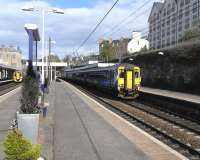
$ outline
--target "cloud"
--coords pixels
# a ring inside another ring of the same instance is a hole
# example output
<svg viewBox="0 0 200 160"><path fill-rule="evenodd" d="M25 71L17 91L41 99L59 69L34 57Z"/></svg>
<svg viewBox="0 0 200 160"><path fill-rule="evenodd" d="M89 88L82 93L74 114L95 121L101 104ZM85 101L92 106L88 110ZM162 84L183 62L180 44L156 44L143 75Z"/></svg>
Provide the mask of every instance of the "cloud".
<svg viewBox="0 0 200 160"><path fill-rule="evenodd" d="M49 36L57 42L57 44L53 46L53 52L54 52L63 57L65 54L69 54L79 47L82 42L105 14L114 2L113 0L102 0L96 2L92 7L68 8L64 8L65 12L65 15L60 15L49 13L46 14L45 19L45 30L46 40ZM33 5L39 8L52 8L51 1L23 1L11 0L7 1L3 0L0 0L0 6L2 6L0 12L0 42L6 44L12 44L21 47L23 52L24 56L27 56L28 41L27 39L28 37L23 27L25 23L36 23L39 27L40 33L41 35L42 18L40 12L24 12L20 10L22 6L27 5ZM98 49L98 41L106 32L110 33L113 31L110 29L121 21L137 8L144 3L144 1L138 0L122 0L113 10L97 31L89 40L86 44L79 52L85 54L89 52L96 52ZM113 38L127 37L131 37L131 32L134 30L139 30L147 26L147 20L149 13L147 12L143 15L137 14L139 18L130 20L130 22L124 25L121 25L120 30L113 35ZM106 34L104 38L109 38L110 34ZM147 8L153 4L150 4L144 8Z"/></svg>

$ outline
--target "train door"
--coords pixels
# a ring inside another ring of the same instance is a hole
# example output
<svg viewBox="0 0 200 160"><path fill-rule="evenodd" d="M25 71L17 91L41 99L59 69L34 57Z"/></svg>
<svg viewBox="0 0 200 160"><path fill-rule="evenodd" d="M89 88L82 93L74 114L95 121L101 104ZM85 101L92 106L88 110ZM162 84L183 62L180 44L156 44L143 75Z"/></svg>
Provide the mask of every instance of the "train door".
<svg viewBox="0 0 200 160"><path fill-rule="evenodd" d="M124 67L119 67L118 70L118 91L121 91L121 89L124 89L125 76L125 72Z"/></svg>
<svg viewBox="0 0 200 160"><path fill-rule="evenodd" d="M127 70L126 73L126 86L127 90L132 90L133 88L133 71L131 70Z"/></svg>
<svg viewBox="0 0 200 160"><path fill-rule="evenodd" d="M141 81L140 72L140 68L138 67L134 67L135 83L135 84L138 88L140 85Z"/></svg>

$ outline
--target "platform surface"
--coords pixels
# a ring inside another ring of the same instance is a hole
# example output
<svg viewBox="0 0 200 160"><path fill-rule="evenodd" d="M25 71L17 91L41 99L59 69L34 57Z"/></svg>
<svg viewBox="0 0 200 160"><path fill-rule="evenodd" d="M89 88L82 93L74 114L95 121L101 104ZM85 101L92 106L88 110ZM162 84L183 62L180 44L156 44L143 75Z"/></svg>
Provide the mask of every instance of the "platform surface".
<svg viewBox="0 0 200 160"><path fill-rule="evenodd" d="M19 109L20 103L19 101L20 97L20 88L18 88L8 94L1 96L0 97L0 160L3 160L4 156L3 151L3 141L7 133L13 119L14 119L16 111Z"/></svg>
<svg viewBox="0 0 200 160"><path fill-rule="evenodd" d="M166 90L157 89L153 88L145 87L141 87L141 89L140 89L142 92L149 93L162 96L173 98L180 100L184 100L190 102L200 104L200 95L196 95L185 93L178 92Z"/></svg>
<svg viewBox="0 0 200 160"><path fill-rule="evenodd" d="M112 115L105 110L101 111L101 107L90 99L85 96L81 93L76 88L69 84L64 82L60 82L55 84L55 117L54 140L54 160L68 160L66 159L74 160L144 160L153 159L166 160L168 159L173 160L177 160L182 158L176 156L175 154L165 149L162 145L158 145L155 141L153 141L136 130L135 131L132 127L129 131L129 126L122 121L118 118ZM124 131L129 134L123 134L123 130ZM126 137L129 135L131 137ZM122 129L122 132L119 130Z"/></svg>

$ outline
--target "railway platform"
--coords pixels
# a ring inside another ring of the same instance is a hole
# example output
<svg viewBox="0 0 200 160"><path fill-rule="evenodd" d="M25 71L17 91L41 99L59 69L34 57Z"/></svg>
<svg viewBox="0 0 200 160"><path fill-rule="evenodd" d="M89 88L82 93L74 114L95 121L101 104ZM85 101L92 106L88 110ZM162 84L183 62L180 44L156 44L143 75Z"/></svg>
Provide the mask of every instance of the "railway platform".
<svg viewBox="0 0 200 160"><path fill-rule="evenodd" d="M145 87L141 87L141 92L147 93L160 96L171 98L183 101L192 102L190 103L200 104L200 95L196 95L184 93L172 91L166 90L157 89L153 88Z"/></svg>
<svg viewBox="0 0 200 160"><path fill-rule="evenodd" d="M20 88L18 88L12 91L7 94L5 94L2 96L0 96L0 159L3 160L4 156L3 153L3 148L2 144L5 137L11 124L11 123L15 116L15 114L18 109L20 104L19 100L20 96Z"/></svg>
<svg viewBox="0 0 200 160"><path fill-rule="evenodd" d="M151 159L158 160L182 160L186 158L140 129L108 110L103 106L80 91L73 86L63 81L51 83L50 92L44 99L49 102L47 116L45 119L41 119L40 126L43 130L43 138L42 142L43 154L48 160L64 160L68 159L73 160L119 160L130 160L134 159L139 160L147 160ZM8 130L10 123L13 118L16 111L19 107L19 103L20 89L17 89L8 96L4 98L0 97L0 159L3 159L3 153L2 142Z"/></svg>
<svg viewBox="0 0 200 160"><path fill-rule="evenodd" d="M64 160L68 159L73 160L79 159L84 160L92 159L93 160L120 160L124 159L129 160L135 159L140 160L150 159L165 160L169 159L171 160L186 159L185 157L165 145L152 137L135 126L134 126L105 108L100 104L84 94L73 86L63 81L53 84L55 100L54 104L55 108L54 139L54 159Z"/></svg>

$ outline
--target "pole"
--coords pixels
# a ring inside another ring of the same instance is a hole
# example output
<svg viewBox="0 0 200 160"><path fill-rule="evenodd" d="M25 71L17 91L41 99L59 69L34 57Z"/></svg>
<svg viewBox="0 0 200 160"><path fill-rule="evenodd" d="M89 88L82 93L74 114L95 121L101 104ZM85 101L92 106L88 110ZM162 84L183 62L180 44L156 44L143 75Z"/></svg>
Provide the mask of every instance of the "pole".
<svg viewBox="0 0 200 160"><path fill-rule="evenodd" d="M48 64L48 69L50 67L51 55L51 38L49 36L49 57L48 55L49 59ZM49 76L51 73L52 72L49 72ZM51 76L50 75L50 77L51 77Z"/></svg>
<svg viewBox="0 0 200 160"><path fill-rule="evenodd" d="M33 53L33 34L31 30L28 31L29 37L29 65L31 65L32 67Z"/></svg>
<svg viewBox="0 0 200 160"><path fill-rule="evenodd" d="M36 72L37 70L37 39L36 41Z"/></svg>
<svg viewBox="0 0 200 160"><path fill-rule="evenodd" d="M178 43L178 21L179 17L178 12L178 0L175 0L176 4L176 46Z"/></svg>
<svg viewBox="0 0 200 160"><path fill-rule="evenodd" d="M198 24L199 22L198 26L200 27L200 21L199 23L200 19L200 9L199 11L200 7L200 0L198 0Z"/></svg>
<svg viewBox="0 0 200 160"><path fill-rule="evenodd" d="M45 28L44 24L45 18L44 19L45 15L45 11L46 10L42 9L42 84L44 88L44 55L45 41L45 34L44 31L45 33L44 26Z"/></svg>
<svg viewBox="0 0 200 160"><path fill-rule="evenodd" d="M47 54L48 50L47 52L48 43L46 43L45 50L45 54L46 60L45 64L46 68L45 66L46 70L46 76L44 77L48 78L48 52Z"/></svg>

